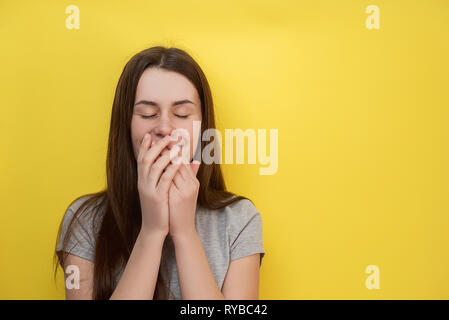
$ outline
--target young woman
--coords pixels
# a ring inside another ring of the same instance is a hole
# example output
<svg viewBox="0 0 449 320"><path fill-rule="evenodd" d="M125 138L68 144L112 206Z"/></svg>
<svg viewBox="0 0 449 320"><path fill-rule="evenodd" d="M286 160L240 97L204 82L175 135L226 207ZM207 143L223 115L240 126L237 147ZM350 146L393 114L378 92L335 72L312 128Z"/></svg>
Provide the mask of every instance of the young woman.
<svg viewBox="0 0 449 320"><path fill-rule="evenodd" d="M106 165L108 186L103 191L79 197L70 204L59 227L55 253L55 278L59 263L66 272L66 280L75 266L79 273L79 287L66 286L66 299L258 299L259 271L265 251L262 244L262 217L250 200L227 191L218 163L206 164L193 160L208 142L200 138L205 130L215 128L214 112L211 91L205 76L198 64L182 49L157 46L144 50L132 57L123 70L116 89L111 118ZM187 132L190 137L195 137L195 122L201 124L197 135L200 139L190 139L195 143L180 145L173 135L174 131ZM176 154L185 161L175 161ZM182 158L186 153L189 159Z"/></svg>

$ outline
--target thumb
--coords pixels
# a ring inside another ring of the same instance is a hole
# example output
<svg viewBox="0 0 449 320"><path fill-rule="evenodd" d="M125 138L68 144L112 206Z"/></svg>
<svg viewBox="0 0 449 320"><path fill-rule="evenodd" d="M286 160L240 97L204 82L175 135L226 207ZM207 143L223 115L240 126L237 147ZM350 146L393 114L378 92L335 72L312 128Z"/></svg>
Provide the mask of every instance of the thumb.
<svg viewBox="0 0 449 320"><path fill-rule="evenodd" d="M198 160L193 160L190 164L192 170L195 176L196 176L199 169L200 163Z"/></svg>

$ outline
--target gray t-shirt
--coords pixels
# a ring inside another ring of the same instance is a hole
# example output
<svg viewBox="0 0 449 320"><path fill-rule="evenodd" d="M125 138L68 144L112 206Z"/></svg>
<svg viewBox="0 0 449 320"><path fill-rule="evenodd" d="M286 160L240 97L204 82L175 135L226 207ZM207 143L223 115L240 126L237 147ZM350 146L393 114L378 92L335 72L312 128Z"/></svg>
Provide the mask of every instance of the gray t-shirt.
<svg viewBox="0 0 449 320"><path fill-rule="evenodd" d="M195 217L195 225L212 272L218 286L221 290L230 261L260 252L260 265L265 254L263 244L261 215L251 201L243 198L221 209L211 210L197 205ZM99 227L99 219L92 220L93 215L84 213L75 223L74 228L69 240L67 252L94 262L95 235ZM169 287L174 296L170 299L181 299L174 246L170 234L165 239L162 251L162 259L165 261L170 280ZM61 249L62 241L68 225L76 210L87 197L84 196L73 203L68 209L64 216L59 245L57 252ZM116 278L116 286L124 270L124 266L120 273Z"/></svg>

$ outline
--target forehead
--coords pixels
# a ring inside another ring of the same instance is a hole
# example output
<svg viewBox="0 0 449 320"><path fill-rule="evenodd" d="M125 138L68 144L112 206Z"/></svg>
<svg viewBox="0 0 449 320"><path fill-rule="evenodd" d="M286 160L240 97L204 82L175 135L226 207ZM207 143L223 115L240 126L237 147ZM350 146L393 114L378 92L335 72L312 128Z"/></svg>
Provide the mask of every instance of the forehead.
<svg viewBox="0 0 449 320"><path fill-rule="evenodd" d="M195 102L199 102L199 97L196 89L192 83L183 75L176 72L166 70L158 68L149 68L144 71L139 80L136 91L136 101L142 99L155 100L161 102L168 102L185 99L189 99Z"/></svg>

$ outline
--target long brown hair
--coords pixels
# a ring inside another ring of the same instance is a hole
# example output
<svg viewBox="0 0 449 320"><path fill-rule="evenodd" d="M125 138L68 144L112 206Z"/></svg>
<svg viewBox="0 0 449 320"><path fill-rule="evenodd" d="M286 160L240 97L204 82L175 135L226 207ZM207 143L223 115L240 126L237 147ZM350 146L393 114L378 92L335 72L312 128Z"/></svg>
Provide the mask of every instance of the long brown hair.
<svg viewBox="0 0 449 320"><path fill-rule="evenodd" d="M207 80L201 68L189 54L179 48L156 46L137 53L126 64L117 85L112 108L106 164L107 185L105 189L99 192L88 194L89 196L75 212L62 243L62 254L54 253L55 279L59 263L63 267L68 254L67 245L75 218L83 212L93 212L98 219L100 211L103 216L96 236L94 262L93 290L92 298L96 300L109 299L115 288L115 278L129 258L141 227L141 211L137 185L137 166L132 147L130 129L136 90L138 82L145 69L155 67L176 72L183 75L193 83L200 97L202 114L201 135L206 129L215 128L215 117L211 91ZM197 175L200 185L197 204L209 209L220 209L238 200L247 198L227 191L219 163L210 164L201 163ZM161 262L153 299L168 299L170 294ZM61 221L56 241L56 249L58 246L62 226ZM201 150L210 142L201 140ZM215 151L220 149L214 138ZM82 196L72 201L71 205Z"/></svg>

